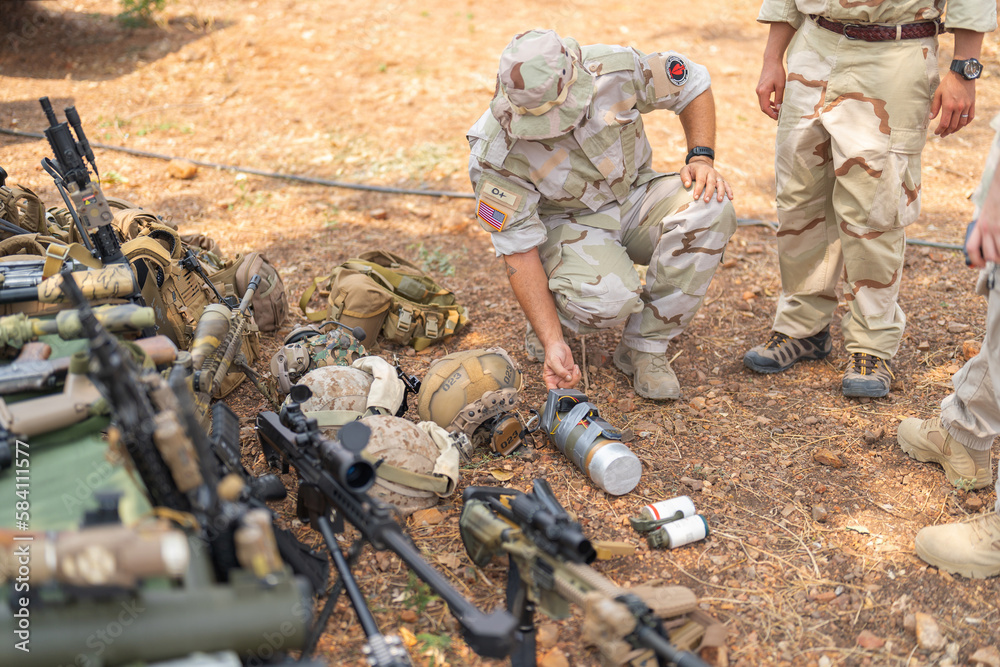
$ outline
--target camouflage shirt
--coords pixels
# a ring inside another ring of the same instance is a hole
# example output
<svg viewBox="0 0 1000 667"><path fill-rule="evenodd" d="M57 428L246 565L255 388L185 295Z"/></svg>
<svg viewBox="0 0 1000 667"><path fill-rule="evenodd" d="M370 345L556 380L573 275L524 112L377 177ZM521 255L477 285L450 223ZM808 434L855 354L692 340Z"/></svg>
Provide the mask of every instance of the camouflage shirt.
<svg viewBox="0 0 1000 667"><path fill-rule="evenodd" d="M547 233L540 217L574 210L595 212L608 203L623 203L632 189L658 176L651 168L652 149L644 131L641 114L662 108L681 113L688 103L711 86L708 70L671 51L647 54L621 46L594 45L582 47L584 67L596 78L593 98L583 120L572 132L551 139L529 140L512 138L488 109L467 134L471 149L469 169L476 196L481 227L491 233L497 256L525 252L543 243ZM589 224L584 217L577 222Z"/></svg>
<svg viewBox="0 0 1000 667"><path fill-rule="evenodd" d="M843 22L877 23L894 25L938 19L944 15L946 0L888 0L880 2L858 2L854 0L764 0L757 21L765 23L786 22L798 28L808 16L815 15ZM997 26L995 0L948 0L945 26L947 30L966 29L982 33L994 31Z"/></svg>

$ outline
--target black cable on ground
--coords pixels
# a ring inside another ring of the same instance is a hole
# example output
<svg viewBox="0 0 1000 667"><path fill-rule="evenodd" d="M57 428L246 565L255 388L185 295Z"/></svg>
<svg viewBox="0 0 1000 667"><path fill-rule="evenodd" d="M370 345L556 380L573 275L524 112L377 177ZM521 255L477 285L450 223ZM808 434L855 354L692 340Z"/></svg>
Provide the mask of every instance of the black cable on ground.
<svg viewBox="0 0 1000 667"><path fill-rule="evenodd" d="M167 155L120 146L109 145L98 143L91 143L91 147L143 157L169 161L180 159L202 167L246 173L268 178L272 178L331 187L392 194L430 196L460 199L474 199L475 195L470 193L400 188L368 185L295 175L185 158L177 158ZM964 248L960 245L908 239L906 245L918 245L960 251ZM737 218L738 226L766 226L774 230L778 227L776 223L762 220ZM0 128L0 133L19 137L41 139L45 138L42 133L28 132Z"/></svg>

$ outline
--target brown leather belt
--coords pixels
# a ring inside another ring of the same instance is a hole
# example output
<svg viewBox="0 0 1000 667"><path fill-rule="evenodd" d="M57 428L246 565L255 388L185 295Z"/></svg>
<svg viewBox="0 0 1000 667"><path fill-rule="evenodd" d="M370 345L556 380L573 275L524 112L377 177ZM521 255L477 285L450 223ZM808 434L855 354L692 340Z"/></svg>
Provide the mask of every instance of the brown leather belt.
<svg viewBox="0 0 1000 667"><path fill-rule="evenodd" d="M838 34L842 35L848 39L872 42L891 41L931 37L943 32L943 26L939 20L892 25L853 23L843 23L814 15L812 17L820 27Z"/></svg>

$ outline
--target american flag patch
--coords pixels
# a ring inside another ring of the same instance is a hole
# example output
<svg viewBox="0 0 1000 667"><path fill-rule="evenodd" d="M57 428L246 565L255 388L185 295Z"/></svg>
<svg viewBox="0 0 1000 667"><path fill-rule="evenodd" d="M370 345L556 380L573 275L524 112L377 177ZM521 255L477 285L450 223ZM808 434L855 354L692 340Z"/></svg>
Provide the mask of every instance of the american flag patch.
<svg viewBox="0 0 1000 667"><path fill-rule="evenodd" d="M478 217L484 221L493 228L502 232L507 216L506 214L494 208L480 199L478 206Z"/></svg>

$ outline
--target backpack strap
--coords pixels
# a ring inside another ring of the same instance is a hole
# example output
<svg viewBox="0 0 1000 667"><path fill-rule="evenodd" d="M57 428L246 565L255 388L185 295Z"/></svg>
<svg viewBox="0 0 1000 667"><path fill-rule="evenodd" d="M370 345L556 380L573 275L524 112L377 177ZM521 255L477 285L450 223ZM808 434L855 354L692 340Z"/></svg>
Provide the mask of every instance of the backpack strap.
<svg viewBox="0 0 1000 667"><path fill-rule="evenodd" d="M333 274L329 277L318 277L313 279L312 284L307 287L300 300L299 304L302 311L306 318L314 323L328 319L336 319L335 310L333 306L318 310L309 310L307 306L312 296L320 286L325 282L328 290L333 283Z"/></svg>

